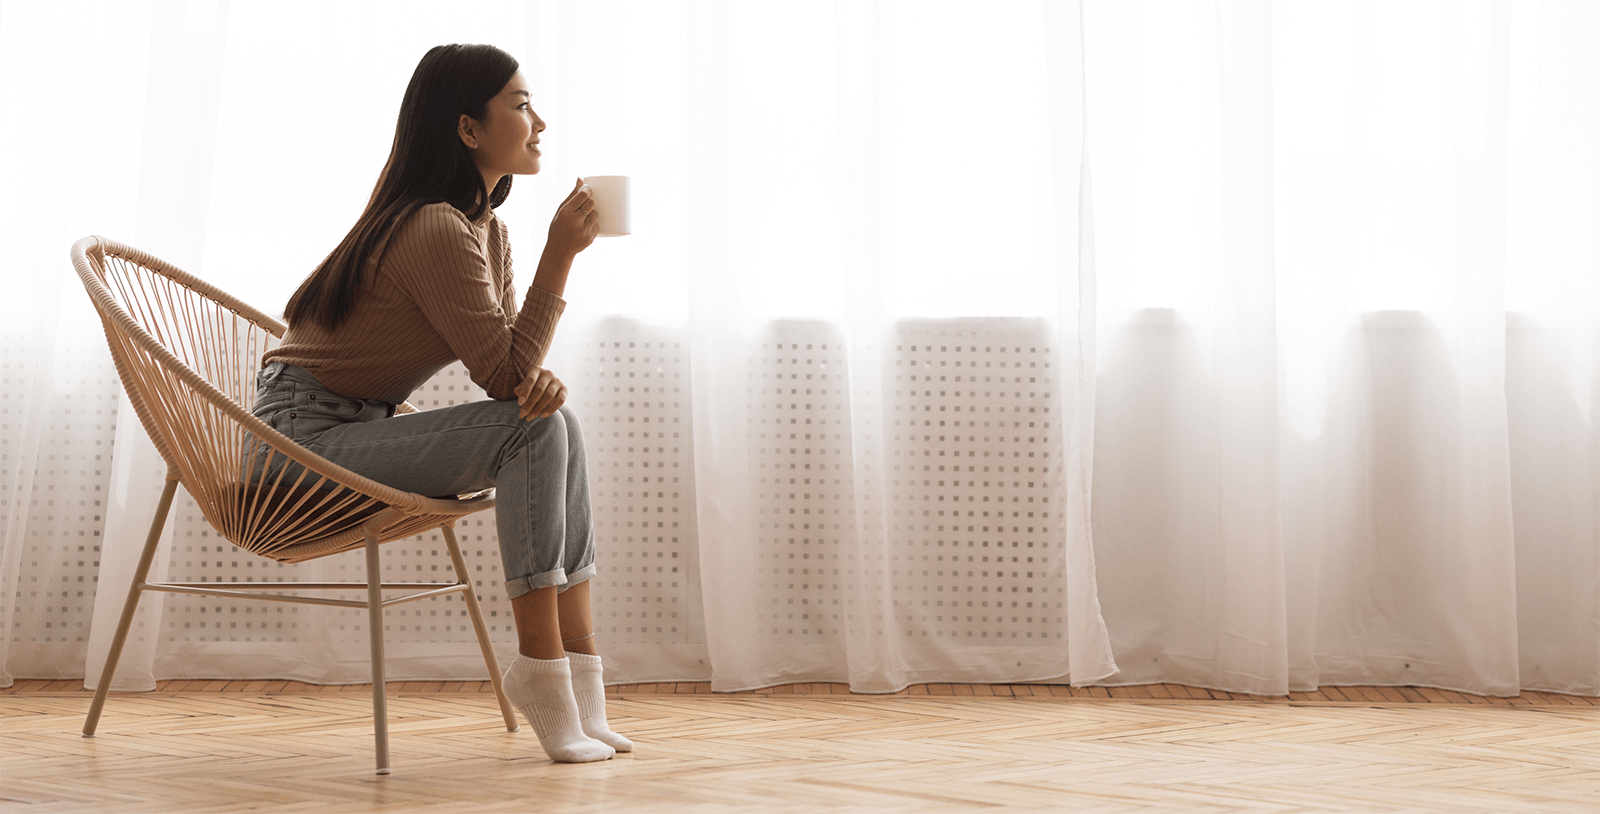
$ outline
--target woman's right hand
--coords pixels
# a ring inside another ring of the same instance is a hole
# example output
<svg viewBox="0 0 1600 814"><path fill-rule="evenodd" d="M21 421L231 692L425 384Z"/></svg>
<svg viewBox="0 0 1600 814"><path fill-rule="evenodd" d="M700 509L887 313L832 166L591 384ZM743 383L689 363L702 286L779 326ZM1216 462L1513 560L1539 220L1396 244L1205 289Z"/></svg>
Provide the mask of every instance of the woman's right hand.
<svg viewBox="0 0 1600 814"><path fill-rule="evenodd" d="M558 208L549 229L548 244L574 256L591 245L598 233L598 223L599 217L591 191L579 177L573 190Z"/></svg>
<svg viewBox="0 0 1600 814"><path fill-rule="evenodd" d="M553 414L565 403L568 393L567 387L548 370L541 367L534 367L514 389L515 396L519 404L519 417L524 421L547 417Z"/></svg>

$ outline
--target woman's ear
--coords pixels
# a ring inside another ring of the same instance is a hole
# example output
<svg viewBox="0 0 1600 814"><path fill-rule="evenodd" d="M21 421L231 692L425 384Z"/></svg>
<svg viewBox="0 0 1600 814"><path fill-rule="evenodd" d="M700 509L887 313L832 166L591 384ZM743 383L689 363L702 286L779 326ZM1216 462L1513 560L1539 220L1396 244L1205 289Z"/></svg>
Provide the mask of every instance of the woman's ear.
<svg viewBox="0 0 1600 814"><path fill-rule="evenodd" d="M465 114L461 114L458 124L458 135L461 140L469 150L476 150L478 145L476 131L476 122L469 116Z"/></svg>

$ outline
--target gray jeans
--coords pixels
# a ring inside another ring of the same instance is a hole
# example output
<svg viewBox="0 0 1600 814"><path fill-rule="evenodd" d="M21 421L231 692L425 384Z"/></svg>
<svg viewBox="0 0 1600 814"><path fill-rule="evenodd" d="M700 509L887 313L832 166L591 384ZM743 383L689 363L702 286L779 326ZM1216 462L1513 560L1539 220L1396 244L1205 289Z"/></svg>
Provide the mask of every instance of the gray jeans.
<svg viewBox="0 0 1600 814"><path fill-rule="evenodd" d="M595 575L594 537L583 440L575 414L566 406L547 418L525 421L519 418L517 401L480 401L395 416L393 404L345 397L331 392L304 368L272 361L259 372L254 414L277 430L338 465L386 485L427 496L444 497L496 488L496 517L507 591L512 598L552 585L562 591Z"/></svg>

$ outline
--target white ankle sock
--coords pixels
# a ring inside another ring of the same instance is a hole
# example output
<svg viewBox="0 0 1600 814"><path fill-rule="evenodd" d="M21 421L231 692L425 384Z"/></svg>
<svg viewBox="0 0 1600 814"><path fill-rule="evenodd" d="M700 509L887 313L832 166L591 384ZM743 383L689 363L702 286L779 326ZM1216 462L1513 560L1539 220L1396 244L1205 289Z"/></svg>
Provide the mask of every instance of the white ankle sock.
<svg viewBox="0 0 1600 814"><path fill-rule="evenodd" d="M611 746L586 736L583 731L572 686L572 672L567 658L551 660L534 659L519 654L504 674L503 688L509 700L520 709L533 727L544 750L551 759L558 762L587 762L612 758L615 752Z"/></svg>
<svg viewBox="0 0 1600 814"><path fill-rule="evenodd" d="M602 674L602 659L598 656L568 652L573 688L580 715L582 729L585 735L609 745L619 752L631 751L633 744L629 739L611 730L606 718L604 688Z"/></svg>

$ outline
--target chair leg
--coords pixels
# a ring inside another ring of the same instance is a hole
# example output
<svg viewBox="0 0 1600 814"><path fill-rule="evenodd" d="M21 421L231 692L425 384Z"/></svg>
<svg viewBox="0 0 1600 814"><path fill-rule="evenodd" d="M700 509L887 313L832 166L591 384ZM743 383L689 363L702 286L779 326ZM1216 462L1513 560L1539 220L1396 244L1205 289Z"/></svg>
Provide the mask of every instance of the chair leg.
<svg viewBox="0 0 1600 814"><path fill-rule="evenodd" d="M175 493L179 481L169 473L147 536L147 540L133 575L132 583L123 608L91 706L82 731L84 737L94 737L113 677L137 608Z"/></svg>
<svg viewBox="0 0 1600 814"><path fill-rule="evenodd" d="M383 612L381 585L382 579L379 554L379 542L374 529L368 526L364 528L368 591L369 627L375 732L376 775L390 775L389 761L384 654Z"/></svg>
<svg viewBox="0 0 1600 814"><path fill-rule="evenodd" d="M453 528L453 523L446 523L441 526L458 580L466 586L465 600L503 717L508 731L518 731L519 727L514 709L503 691L501 673L476 595L471 583Z"/></svg>

